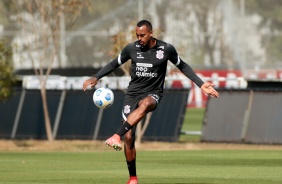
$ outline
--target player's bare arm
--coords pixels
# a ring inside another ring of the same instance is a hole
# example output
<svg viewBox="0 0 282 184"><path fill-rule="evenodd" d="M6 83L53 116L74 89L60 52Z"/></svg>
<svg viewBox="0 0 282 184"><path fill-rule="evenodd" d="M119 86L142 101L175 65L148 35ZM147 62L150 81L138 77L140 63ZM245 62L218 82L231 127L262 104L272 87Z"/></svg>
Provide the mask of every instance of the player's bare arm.
<svg viewBox="0 0 282 184"><path fill-rule="evenodd" d="M92 88L97 84L98 80L96 77L93 77L87 80L83 83L83 90L85 91L89 85L91 89Z"/></svg>
<svg viewBox="0 0 282 184"><path fill-rule="evenodd" d="M204 92L212 97L218 98L219 96L219 94L214 88L215 85L209 82L204 82L201 87L201 88Z"/></svg>

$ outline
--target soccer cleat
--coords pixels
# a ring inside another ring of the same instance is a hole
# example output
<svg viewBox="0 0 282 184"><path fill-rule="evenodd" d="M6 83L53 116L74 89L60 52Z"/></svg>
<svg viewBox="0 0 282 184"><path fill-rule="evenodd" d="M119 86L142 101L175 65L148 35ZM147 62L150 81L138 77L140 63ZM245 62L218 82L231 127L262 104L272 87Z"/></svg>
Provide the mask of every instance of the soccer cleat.
<svg viewBox="0 0 282 184"><path fill-rule="evenodd" d="M138 184L138 180L137 176L131 176L128 181L127 184Z"/></svg>
<svg viewBox="0 0 282 184"><path fill-rule="evenodd" d="M106 140L105 143L107 146L113 147L113 149L117 151L121 151L122 149L121 141L119 136L115 134L116 135L114 135Z"/></svg>

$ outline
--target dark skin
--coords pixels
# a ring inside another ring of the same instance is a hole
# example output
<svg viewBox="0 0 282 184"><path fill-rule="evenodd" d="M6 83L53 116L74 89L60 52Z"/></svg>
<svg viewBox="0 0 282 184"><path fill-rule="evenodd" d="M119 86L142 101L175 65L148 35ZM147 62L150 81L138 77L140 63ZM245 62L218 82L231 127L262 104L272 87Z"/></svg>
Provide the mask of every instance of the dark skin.
<svg viewBox="0 0 282 184"><path fill-rule="evenodd" d="M156 101L151 97L149 96L141 100L138 104L138 108L136 109L128 116L127 121L131 126L133 126L137 125L140 120L149 112L155 109L157 105ZM136 26L136 35L139 42L141 46L145 47L150 48L154 47L156 45L156 41L153 37L153 31L149 29L145 25L140 27ZM124 144L125 150L124 148L125 156L127 161L131 161L135 159L136 157L136 152L135 147L132 147L132 133L130 129L124 136ZM205 82L201 87L201 88L204 92L212 97L219 97L219 95L217 91L212 87L215 85L208 82ZM83 83L83 88L84 92L86 90L88 86L93 87L97 84L98 80L98 79L94 77L87 80Z"/></svg>

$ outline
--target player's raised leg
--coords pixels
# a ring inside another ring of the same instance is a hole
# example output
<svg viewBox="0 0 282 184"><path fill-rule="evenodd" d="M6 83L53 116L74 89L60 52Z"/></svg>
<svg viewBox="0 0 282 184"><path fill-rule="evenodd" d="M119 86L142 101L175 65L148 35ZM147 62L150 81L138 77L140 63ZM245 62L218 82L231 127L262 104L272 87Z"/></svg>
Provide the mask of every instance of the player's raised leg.
<svg viewBox="0 0 282 184"><path fill-rule="evenodd" d="M121 144L121 137L134 127L134 126L138 124L138 123L146 114L146 113L151 111L155 109L157 105L157 103L153 97L149 96L145 98L138 103L138 108L137 108L131 113L129 115L127 119L120 128L117 132L116 134L115 134L111 137L107 139L105 143L107 144L107 146L113 147L116 151L120 151L122 149Z"/></svg>
<svg viewBox="0 0 282 184"><path fill-rule="evenodd" d="M106 145L110 147L114 147L112 148L117 151L121 151L122 150L121 139L120 141L120 136L119 136L116 134L115 133L112 137L108 138L105 142Z"/></svg>

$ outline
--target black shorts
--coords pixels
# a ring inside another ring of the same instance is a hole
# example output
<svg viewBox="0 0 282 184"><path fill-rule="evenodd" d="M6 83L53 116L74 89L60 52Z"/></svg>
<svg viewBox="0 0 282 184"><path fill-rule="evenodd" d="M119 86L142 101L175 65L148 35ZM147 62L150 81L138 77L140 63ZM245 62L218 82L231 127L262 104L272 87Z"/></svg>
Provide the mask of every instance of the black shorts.
<svg viewBox="0 0 282 184"><path fill-rule="evenodd" d="M138 109L138 103L143 99L149 96L150 96L157 102L157 106L160 101L162 96L163 95L154 92L151 92L142 94L138 95L134 95L128 94L125 95L123 107L122 112L123 121L126 121L128 116L129 116L131 112L133 112L137 107Z"/></svg>

